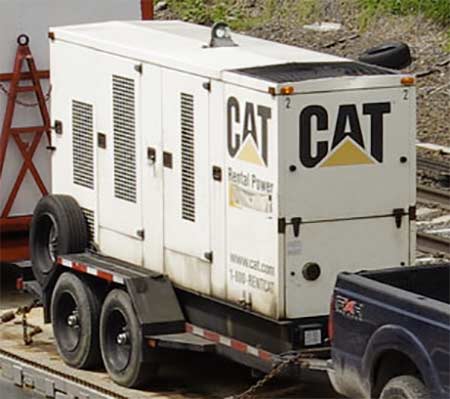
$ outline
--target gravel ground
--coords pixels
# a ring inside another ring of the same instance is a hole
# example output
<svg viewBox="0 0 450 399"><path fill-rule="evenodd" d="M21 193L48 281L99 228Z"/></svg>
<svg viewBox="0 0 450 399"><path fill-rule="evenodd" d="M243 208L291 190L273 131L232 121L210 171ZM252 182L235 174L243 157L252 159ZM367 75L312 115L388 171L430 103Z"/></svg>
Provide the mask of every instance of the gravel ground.
<svg viewBox="0 0 450 399"><path fill-rule="evenodd" d="M350 1L322 0L323 8L316 17L320 21L330 21L342 23L343 28L333 32L318 32L305 29L297 13L285 12L290 7L285 4L299 5L293 0L279 0L280 6L284 11L244 32L253 36L346 57L355 58L366 49L384 42L395 41L404 41L411 47L414 63L404 71L421 75L427 71L434 71L417 79L417 136L420 141L450 146L450 124L448 115L450 110L450 53L444 51L443 47L447 37L446 29L421 17L381 16L372 20L362 32L358 27L360 19ZM236 0L237 6L245 17L257 17L263 13L263 1L251 0ZM156 18L163 19L178 18L171 10L166 9L156 13ZM428 156L441 158L445 156L437 152L428 152ZM439 63L447 63L438 67Z"/></svg>

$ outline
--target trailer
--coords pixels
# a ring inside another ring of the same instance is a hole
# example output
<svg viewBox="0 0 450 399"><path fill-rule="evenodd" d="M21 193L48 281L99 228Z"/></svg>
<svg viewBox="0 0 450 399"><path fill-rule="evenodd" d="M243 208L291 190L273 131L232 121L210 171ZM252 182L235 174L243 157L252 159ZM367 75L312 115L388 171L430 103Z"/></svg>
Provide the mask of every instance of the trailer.
<svg viewBox="0 0 450 399"><path fill-rule="evenodd" d="M329 300L339 270L355 271L414 264L415 251L415 100L414 77L380 67L232 33L222 22L211 29L178 21L151 21L147 22L111 22L50 29L53 143L52 168L52 194L40 200L34 212L31 231L32 268L42 290L45 321L52 323L59 353L67 364L80 369L104 365L113 381L127 387L139 387L151 380L161 365L177 356L177 350L212 351L267 374L283 363L298 371L313 367L308 359L315 353L317 369L324 369L329 347L327 327Z"/></svg>
<svg viewBox="0 0 450 399"><path fill-rule="evenodd" d="M22 330L21 325L9 323L0 327L0 386L4 385L12 392L16 392L16 396L1 396L7 399L21 395L25 397L61 399L71 398L84 399L130 399L134 398L145 399L149 398L158 399L180 399L184 397L181 389L168 392L158 391L140 392L115 385L109 379L105 373L76 370L64 364L57 354L51 328L43 327L43 332L34 338L34 342L27 346L23 343ZM40 324L42 320L42 309L37 308L31 312L28 319L30 323ZM207 397L190 392L189 397L196 398Z"/></svg>
<svg viewBox="0 0 450 399"><path fill-rule="evenodd" d="M0 263L15 262L29 259L28 238L32 212L41 196L51 192L51 179L50 162L52 147L46 134L50 129L47 107L51 92L49 81L49 50L47 34L49 26L53 26L119 19L150 19L153 15L153 0L108 0L86 1L36 0L25 3L19 0L0 0L0 23L2 27L2 34L0 40L0 212ZM36 70L35 75L23 65L19 65L20 59L25 64L32 60ZM41 99L36 96L38 88L41 94ZM25 47L30 51L25 54Z"/></svg>

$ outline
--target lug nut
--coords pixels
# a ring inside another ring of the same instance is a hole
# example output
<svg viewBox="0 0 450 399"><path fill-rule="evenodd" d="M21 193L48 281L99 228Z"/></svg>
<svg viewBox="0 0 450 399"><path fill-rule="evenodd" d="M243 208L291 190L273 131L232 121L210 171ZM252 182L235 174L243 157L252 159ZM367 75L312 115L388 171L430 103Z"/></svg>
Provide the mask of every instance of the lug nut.
<svg viewBox="0 0 450 399"><path fill-rule="evenodd" d="M69 316L68 315L67 322L68 326L73 327L79 326L78 325L78 316L74 314L73 314Z"/></svg>
<svg viewBox="0 0 450 399"><path fill-rule="evenodd" d="M128 341L128 333L127 333L124 332L117 335L116 341L118 345L123 345L127 343Z"/></svg>

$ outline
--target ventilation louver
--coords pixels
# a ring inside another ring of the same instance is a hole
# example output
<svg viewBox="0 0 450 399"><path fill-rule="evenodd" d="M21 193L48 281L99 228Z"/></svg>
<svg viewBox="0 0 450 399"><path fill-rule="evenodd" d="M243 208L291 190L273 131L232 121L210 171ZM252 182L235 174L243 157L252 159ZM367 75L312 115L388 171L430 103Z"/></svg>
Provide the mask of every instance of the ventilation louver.
<svg viewBox="0 0 450 399"><path fill-rule="evenodd" d="M87 225L88 229L89 239L89 246L91 246L94 240L95 234L95 220L94 211L90 210L91 209L82 208L82 211L86 220Z"/></svg>
<svg viewBox="0 0 450 399"><path fill-rule="evenodd" d="M194 131L194 99L192 95L184 93L181 93L180 99L181 111L181 185L182 195L181 199L182 211L182 218L189 221L195 222L195 154Z"/></svg>
<svg viewBox="0 0 450 399"><path fill-rule="evenodd" d="M93 105L74 100L72 102L72 134L73 168L73 180L74 184L80 185L90 189L94 189L94 163L93 130Z"/></svg>
<svg viewBox="0 0 450 399"><path fill-rule="evenodd" d="M133 79L113 75L113 106L114 160L114 194L116 198L122 199L131 202L136 202L136 148L135 125L135 84Z"/></svg>

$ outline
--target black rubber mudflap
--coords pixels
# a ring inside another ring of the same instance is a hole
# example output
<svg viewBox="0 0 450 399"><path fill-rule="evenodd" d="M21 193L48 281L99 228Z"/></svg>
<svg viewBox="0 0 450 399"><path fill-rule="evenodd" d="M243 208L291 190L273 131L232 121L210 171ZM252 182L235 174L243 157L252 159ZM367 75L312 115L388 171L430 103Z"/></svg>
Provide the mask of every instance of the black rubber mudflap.
<svg viewBox="0 0 450 399"><path fill-rule="evenodd" d="M171 282L163 275L150 276L125 279L126 288L130 296L138 318L143 330L143 335L167 334L185 332L185 319L173 287Z"/></svg>

